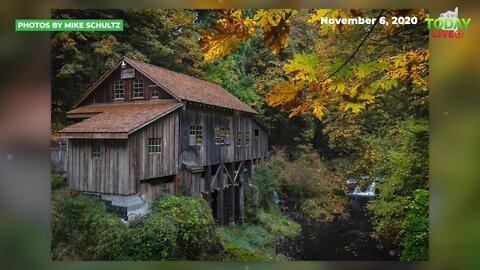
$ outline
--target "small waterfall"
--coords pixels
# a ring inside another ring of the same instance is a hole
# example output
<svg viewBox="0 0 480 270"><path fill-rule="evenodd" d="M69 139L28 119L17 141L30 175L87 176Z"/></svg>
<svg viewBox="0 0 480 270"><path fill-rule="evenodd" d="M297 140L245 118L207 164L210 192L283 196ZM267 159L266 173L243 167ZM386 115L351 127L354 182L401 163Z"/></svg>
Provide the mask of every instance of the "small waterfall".
<svg viewBox="0 0 480 270"><path fill-rule="evenodd" d="M277 192L275 191L273 191L273 200L276 205L279 205L280 200Z"/></svg>
<svg viewBox="0 0 480 270"><path fill-rule="evenodd" d="M365 191L365 192L371 196L375 196L375 182L372 182L372 183L368 185Z"/></svg>
<svg viewBox="0 0 480 270"><path fill-rule="evenodd" d="M365 191L362 191L360 187L358 186L355 187L352 193L347 193L347 195L354 196L361 196L374 197L376 194L375 189L375 185L376 179L366 187ZM347 183L352 183L351 179L347 180Z"/></svg>

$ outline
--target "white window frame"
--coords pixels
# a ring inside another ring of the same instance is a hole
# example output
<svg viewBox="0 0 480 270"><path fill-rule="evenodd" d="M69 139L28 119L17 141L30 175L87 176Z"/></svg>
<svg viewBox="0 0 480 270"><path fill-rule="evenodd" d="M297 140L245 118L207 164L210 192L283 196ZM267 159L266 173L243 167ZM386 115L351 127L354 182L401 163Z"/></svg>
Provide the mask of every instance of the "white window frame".
<svg viewBox="0 0 480 270"><path fill-rule="evenodd" d="M242 147L242 131L238 131L237 134L237 147Z"/></svg>
<svg viewBox="0 0 480 270"><path fill-rule="evenodd" d="M98 143L94 143L92 146L92 159L97 160L98 160L102 158L102 148L100 144Z"/></svg>
<svg viewBox="0 0 480 270"><path fill-rule="evenodd" d="M227 145L231 144L231 139L230 128L228 127L215 127L215 144L218 145Z"/></svg>
<svg viewBox="0 0 480 270"><path fill-rule="evenodd" d="M135 79L134 81L133 79L132 94L132 98L135 99L143 99L144 97L144 83L143 79Z"/></svg>
<svg viewBox="0 0 480 270"><path fill-rule="evenodd" d="M160 87L154 84L153 84L149 86L150 92L150 98L155 99L159 99L160 93ZM155 95L153 95L153 94L155 90L157 94Z"/></svg>
<svg viewBox="0 0 480 270"><path fill-rule="evenodd" d="M125 98L125 81L123 80L115 80L114 83L114 100L124 100Z"/></svg>
<svg viewBox="0 0 480 270"><path fill-rule="evenodd" d="M192 146L201 145L203 140L203 127L200 125L190 125L189 136L189 145Z"/></svg>
<svg viewBox="0 0 480 270"><path fill-rule="evenodd" d="M162 153L163 148L162 150L163 138L161 137L158 137L154 138L149 138L148 145L148 153L151 154L158 154Z"/></svg>

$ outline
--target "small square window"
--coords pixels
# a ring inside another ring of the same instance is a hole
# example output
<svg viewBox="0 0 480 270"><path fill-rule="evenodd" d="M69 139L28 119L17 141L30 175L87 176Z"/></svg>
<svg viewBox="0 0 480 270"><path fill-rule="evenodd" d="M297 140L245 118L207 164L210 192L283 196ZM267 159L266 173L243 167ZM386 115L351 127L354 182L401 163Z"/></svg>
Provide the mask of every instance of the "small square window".
<svg viewBox="0 0 480 270"><path fill-rule="evenodd" d="M149 88L150 88L151 98L159 98L160 88L156 85L150 85Z"/></svg>
<svg viewBox="0 0 480 270"><path fill-rule="evenodd" d="M162 138L151 138L149 139L148 152L151 154L157 153L161 153L162 151Z"/></svg>
<svg viewBox="0 0 480 270"><path fill-rule="evenodd" d="M189 145L201 145L202 143L202 126L195 126L191 125L190 127L189 138Z"/></svg>
<svg viewBox="0 0 480 270"><path fill-rule="evenodd" d="M224 127L215 127L215 144L220 145L230 144L230 128Z"/></svg>
<svg viewBox="0 0 480 270"><path fill-rule="evenodd" d="M92 158L95 159L101 159L101 149L100 145L96 144L95 143L92 147Z"/></svg>
<svg viewBox="0 0 480 270"><path fill-rule="evenodd" d="M255 129L254 132L254 136L257 136L255 137L259 136L259 129Z"/></svg>
<svg viewBox="0 0 480 270"><path fill-rule="evenodd" d="M241 147L242 145L242 133L243 132L239 131L237 133L237 147Z"/></svg>

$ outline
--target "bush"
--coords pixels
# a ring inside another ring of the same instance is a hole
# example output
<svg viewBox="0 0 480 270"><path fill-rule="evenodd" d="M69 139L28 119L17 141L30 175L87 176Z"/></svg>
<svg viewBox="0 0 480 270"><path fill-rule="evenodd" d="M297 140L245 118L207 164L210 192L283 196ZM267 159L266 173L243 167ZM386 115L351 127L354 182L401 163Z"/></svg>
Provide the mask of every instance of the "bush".
<svg viewBox="0 0 480 270"><path fill-rule="evenodd" d="M166 196L158 197L152 205L153 217L157 219L164 218L175 228L177 236L173 236L177 239L178 253L178 258L195 259L199 259L207 254L210 249L218 244L218 237L215 230L216 224L214 220L210 209L204 200L200 197L195 198L187 196L170 195Z"/></svg>
<svg viewBox="0 0 480 270"><path fill-rule="evenodd" d="M401 260L406 261L421 261L428 260L429 232L429 224L428 220L429 216L429 194L428 190L423 189L415 190L414 199L408 204L406 216L401 226L400 237L402 238L401 243L402 247Z"/></svg>
<svg viewBox="0 0 480 270"><path fill-rule="evenodd" d="M160 197L153 202L151 214L142 220L127 227L121 222L120 218L106 212L104 203L98 197L92 197L60 189L53 192L52 205L52 251L54 259L97 260L156 260L203 259L218 255L221 251L219 239L216 230L216 226L210 210L203 199L173 195Z"/></svg>
<svg viewBox="0 0 480 270"><path fill-rule="evenodd" d="M252 181L254 185L258 188L258 201L257 203L259 207L264 209L268 209L273 202L273 194L276 190L275 181L275 177L271 169L265 164L260 164L255 167L255 169Z"/></svg>
<svg viewBox="0 0 480 270"><path fill-rule="evenodd" d="M291 202L289 205L291 211L297 211L312 218L331 220L333 216L342 214L345 211L347 204L345 193L339 189L345 185L343 179L335 174L325 165L321 157L315 153L302 154L295 160L290 161L285 156L284 152L277 150L268 163L269 168L274 172L274 176L277 180L276 184L282 192L284 198Z"/></svg>
<svg viewBox="0 0 480 270"><path fill-rule="evenodd" d="M102 249L98 245L98 240L109 231L122 225L119 218L106 212L104 203L98 197L91 197L62 189L54 191L52 195L52 210L51 217L52 239L52 249L53 259L57 259L94 260L102 258Z"/></svg>
<svg viewBox="0 0 480 270"><path fill-rule="evenodd" d="M51 190L53 190L57 189L61 187L64 187L66 183L66 179L57 173L53 172L52 171L51 178Z"/></svg>

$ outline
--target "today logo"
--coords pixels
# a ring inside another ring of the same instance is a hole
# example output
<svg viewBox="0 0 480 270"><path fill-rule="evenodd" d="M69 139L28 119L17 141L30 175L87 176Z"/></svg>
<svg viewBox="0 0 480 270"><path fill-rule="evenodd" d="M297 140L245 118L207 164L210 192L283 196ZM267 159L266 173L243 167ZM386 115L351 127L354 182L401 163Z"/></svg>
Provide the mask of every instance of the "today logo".
<svg viewBox="0 0 480 270"><path fill-rule="evenodd" d="M433 38L462 38L464 34L463 30L468 28L472 18L458 18L458 7L456 7L454 11L449 11L440 14L439 18L435 19L431 18L424 19L427 23L427 27L431 32Z"/></svg>

